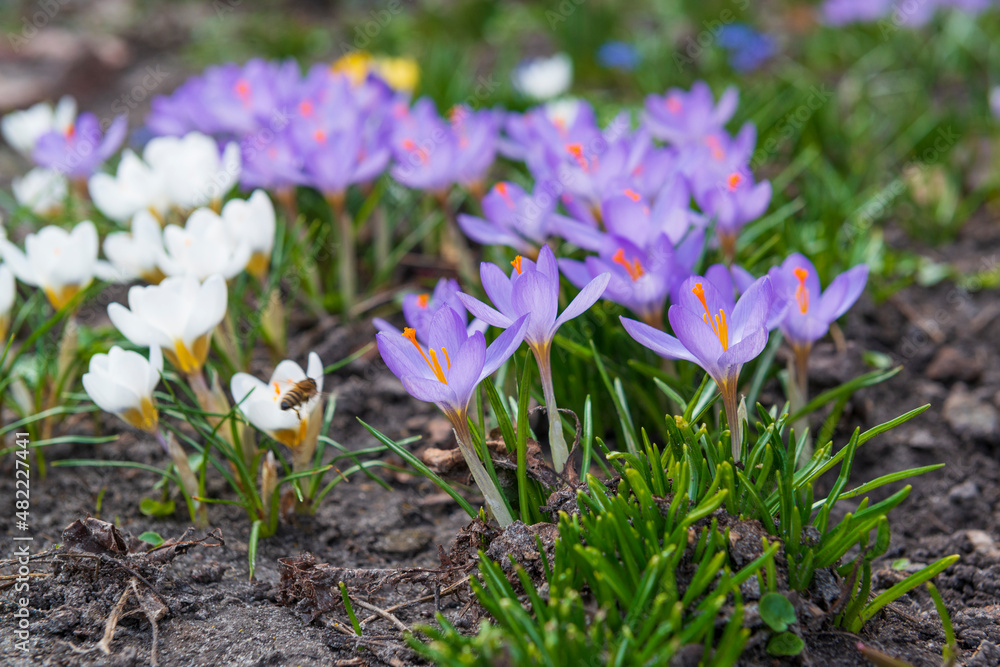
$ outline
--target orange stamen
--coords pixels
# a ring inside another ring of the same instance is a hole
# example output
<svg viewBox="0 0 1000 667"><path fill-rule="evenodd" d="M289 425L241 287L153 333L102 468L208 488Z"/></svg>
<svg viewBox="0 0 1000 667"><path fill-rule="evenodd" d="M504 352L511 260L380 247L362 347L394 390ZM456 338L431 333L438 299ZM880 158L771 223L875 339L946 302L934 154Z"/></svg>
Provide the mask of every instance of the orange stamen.
<svg viewBox="0 0 1000 667"><path fill-rule="evenodd" d="M706 137L705 142L712 152L713 158L720 162L725 157L725 153L722 149L721 145L717 137L711 135Z"/></svg>
<svg viewBox="0 0 1000 667"><path fill-rule="evenodd" d="M729 344L728 335L728 329L725 311L720 309L719 314L713 317L708 308L704 291L703 284L698 282L692 290L692 292L699 300L705 310L705 315L703 315L703 319L713 330L720 342L724 351L728 349Z"/></svg>
<svg viewBox="0 0 1000 667"><path fill-rule="evenodd" d="M314 140L318 143L325 143L327 139L327 135L325 131L321 129L316 129L313 135Z"/></svg>
<svg viewBox="0 0 1000 667"><path fill-rule="evenodd" d="M249 83L243 79L239 79L234 86L234 89L236 93L240 98L244 105L250 105L250 100L251 88Z"/></svg>
<svg viewBox="0 0 1000 667"><path fill-rule="evenodd" d="M623 248L619 248L611 260L624 268L634 283L645 274L644 270L638 257L630 263L625 257Z"/></svg>
<svg viewBox="0 0 1000 667"><path fill-rule="evenodd" d="M808 312L809 304L809 290L805 287L805 282L808 277L808 271L801 267L794 268L794 274L799 283L795 293L795 297L800 309L800 313L804 314Z"/></svg>
<svg viewBox="0 0 1000 667"><path fill-rule="evenodd" d="M402 334L405 338L409 339L417 349L439 381L447 385L447 380L434 350L429 350L430 359L416 340L416 333L414 329L407 327ZM442 348L449 370L450 368L450 359L446 350Z"/></svg>
<svg viewBox="0 0 1000 667"><path fill-rule="evenodd" d="M666 101L666 105L669 111L675 114L680 113L683 107L680 101L674 97L669 97Z"/></svg>
<svg viewBox="0 0 1000 667"><path fill-rule="evenodd" d="M577 143L574 143L565 145L565 148L576 160L579 166L586 171L590 168L587 160L583 153L583 148L581 144Z"/></svg>
<svg viewBox="0 0 1000 667"><path fill-rule="evenodd" d="M402 141L402 146L405 150L413 152L417 154L419 160L422 164L426 164L428 160L427 153L412 140L407 138Z"/></svg>
<svg viewBox="0 0 1000 667"><path fill-rule="evenodd" d="M309 100L303 100L299 105L299 110L301 115L306 116L311 116L314 111L314 107L313 103Z"/></svg>
<svg viewBox="0 0 1000 667"><path fill-rule="evenodd" d="M518 255L515 259L511 261L511 264L514 268L518 275L520 275L522 270L521 267L522 260L522 256Z"/></svg>
<svg viewBox="0 0 1000 667"><path fill-rule="evenodd" d="M495 188L500 195L504 200L509 208L514 209L516 208L515 202L513 200L508 191L508 186L506 182L500 182L496 184Z"/></svg>
<svg viewBox="0 0 1000 667"><path fill-rule="evenodd" d="M417 302L418 306L422 309L426 309L428 307L430 295L426 293L420 294L417 298Z"/></svg>
<svg viewBox="0 0 1000 667"><path fill-rule="evenodd" d="M75 124L70 124L65 131L65 135L67 139L73 138L75 134Z"/></svg>
<svg viewBox="0 0 1000 667"><path fill-rule="evenodd" d="M742 181L742 175L735 172L730 174L727 180L728 184L728 189L731 191L735 191Z"/></svg>
<svg viewBox="0 0 1000 667"><path fill-rule="evenodd" d="M632 200L632 201L637 202L641 200L641 195L633 190L631 189L624 190L624 194Z"/></svg>

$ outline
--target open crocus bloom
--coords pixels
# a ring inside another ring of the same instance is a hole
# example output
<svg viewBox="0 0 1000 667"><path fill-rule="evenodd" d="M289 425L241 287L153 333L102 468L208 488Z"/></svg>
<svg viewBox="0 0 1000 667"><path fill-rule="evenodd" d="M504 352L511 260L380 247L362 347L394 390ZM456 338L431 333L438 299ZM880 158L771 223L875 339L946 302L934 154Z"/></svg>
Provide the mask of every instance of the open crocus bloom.
<svg viewBox="0 0 1000 667"><path fill-rule="evenodd" d="M72 125L76 116L77 107L75 99L69 96L63 96L55 107L46 102L40 102L25 110L6 114L0 121L0 130L9 145L26 157L31 158L35 145L40 137L51 131L65 133Z"/></svg>
<svg viewBox="0 0 1000 667"><path fill-rule="evenodd" d="M216 140L198 132L192 132L182 137L160 137L150 140L143 152L143 158L155 174L161 175L168 198L174 205L183 210L188 210L220 200L238 181L241 173L241 157L239 144L227 143L221 155Z"/></svg>
<svg viewBox="0 0 1000 667"><path fill-rule="evenodd" d="M279 442L293 449L302 444L306 437L309 421L320 402L320 394L323 388L323 365L317 353L311 352L308 358L308 365L305 371L295 361L283 360L277 366L267 384L247 373L237 373L232 377L231 388L234 400L240 410L251 424ZM315 380L317 393L299 406L297 410L281 410L281 402L295 386L308 378Z"/></svg>
<svg viewBox="0 0 1000 667"><path fill-rule="evenodd" d="M166 190L166 175L155 171L132 151L124 150L115 175L101 172L92 175L88 182L88 189L95 206L108 217L119 222L125 222L141 211L148 211L161 220L165 218L171 203Z"/></svg>
<svg viewBox="0 0 1000 667"><path fill-rule="evenodd" d="M378 346L382 357L391 371L401 380L405 389L415 398L436 404L454 422L464 420L470 399L480 382L495 371L515 351L522 341L528 324L528 315L521 316L487 348L484 333L477 331L469 334L462 317L450 307L444 307L437 312L430 323L426 348L417 341L415 331L408 328L401 335L381 332L377 336Z"/></svg>
<svg viewBox="0 0 1000 667"><path fill-rule="evenodd" d="M623 326L635 340L663 357L691 361L702 367L716 383L722 396L731 430L733 458L740 460L740 427L737 415L737 394L739 375L743 364L757 357L765 348L768 338L767 319L773 297L773 290L770 278L766 276L754 282L740 298L730 312L726 312L731 301L704 278L693 276L685 281L680 289L678 302L669 308L668 318L676 337L643 323L622 317Z"/></svg>
<svg viewBox="0 0 1000 667"><path fill-rule="evenodd" d="M172 364L185 374L191 374L200 370L207 358L211 333L226 314L227 290L225 281L220 275L212 275L203 284L193 276L170 277L153 286L133 286L128 293L129 308L113 302L108 308L108 314L112 322L125 337L138 346L159 346Z"/></svg>
<svg viewBox="0 0 1000 667"><path fill-rule="evenodd" d="M516 90L527 97L537 100L548 100L563 94L568 90L572 82L573 72L572 60L568 54L560 52L546 58L538 58L524 61L512 72L512 81Z"/></svg>
<svg viewBox="0 0 1000 667"><path fill-rule="evenodd" d="M152 393L160 379L163 363L162 353L158 346L152 345L149 360L137 352L124 350L117 346L112 347L108 354L96 354L90 359L89 372L83 375L82 380L85 390L97 406L107 412L117 415L133 427L149 432L155 432L158 422L158 415Z"/></svg>
<svg viewBox="0 0 1000 667"><path fill-rule="evenodd" d="M95 172L98 167L115 153L124 141L128 125L126 116L122 115L115 118L107 128L106 132L102 130L100 120L92 113L83 113L66 130L51 130L38 138L33 151L33 159L38 165L59 171L72 179L85 179Z"/></svg>
<svg viewBox="0 0 1000 667"><path fill-rule="evenodd" d="M26 237L24 253L7 240L0 240L0 253L15 277L23 283L42 288L53 307L58 310L64 306L79 292L87 287L95 276L105 280L117 279L117 273L108 263L97 260L98 248L98 237L96 229L91 221L82 221L70 233L56 226L43 227L37 234L30 234Z"/></svg>
<svg viewBox="0 0 1000 667"><path fill-rule="evenodd" d="M0 349L4 348L6 344L6 337L9 330L10 322L10 315L16 296L16 291L14 277L9 268L4 265L0 264Z"/></svg>
<svg viewBox="0 0 1000 667"><path fill-rule="evenodd" d="M250 248L251 256L246 267L249 272L260 280L264 279L269 268L275 236L276 222L274 207L269 197L263 190L256 189L247 200L233 199L227 202L220 213L231 241L235 244L245 242Z"/></svg>
<svg viewBox="0 0 1000 667"><path fill-rule="evenodd" d="M201 280L213 274L218 274L230 280L247 267L252 253L250 243L244 238L234 240L230 235L224 220L211 209L202 208L194 211L189 217L184 228L174 225L168 225L163 232L164 251L159 260L160 267L167 276L192 275Z"/></svg>
<svg viewBox="0 0 1000 667"><path fill-rule="evenodd" d="M12 179L11 188L15 198L20 205L28 207L36 214L42 216L53 216L62 210L68 191L68 187L66 177L58 171L38 167L31 170L22 177Z"/></svg>
<svg viewBox="0 0 1000 667"><path fill-rule="evenodd" d="M676 88L669 89L664 96L652 95L646 97L644 123L656 137L677 145L698 141L713 132L721 130L735 112L739 97L738 90L734 87L727 88L716 105L710 88L704 81L696 81L689 92Z"/></svg>
<svg viewBox="0 0 1000 667"><path fill-rule="evenodd" d="M441 278L431 293L407 294L402 301L402 311L407 325L414 330L418 342L426 345L429 338L430 327L434 316L441 308L451 307L464 321L468 321L468 312L458 296L460 288L456 280ZM401 331L387 321L376 317L371 321L378 331L399 335ZM488 325L482 321L474 319L466 329L470 335L478 330L484 332Z"/></svg>
<svg viewBox="0 0 1000 667"><path fill-rule="evenodd" d="M158 260L163 253L162 230L157 220L147 211L139 211L132 220L131 233L115 232L108 235L105 239L103 246L105 254L112 265L120 274L121 280L126 281L141 279L152 284L158 283L165 277L158 266Z"/></svg>
<svg viewBox="0 0 1000 667"><path fill-rule="evenodd" d="M867 265L859 265L836 277L823 292L815 267L806 257L798 253L793 253L778 267L773 267L769 272L777 296L787 301L788 307L784 318L781 323L781 331L795 351L801 351L807 355L814 342L826 334L831 324L847 311L860 296L866 284L868 273Z"/></svg>

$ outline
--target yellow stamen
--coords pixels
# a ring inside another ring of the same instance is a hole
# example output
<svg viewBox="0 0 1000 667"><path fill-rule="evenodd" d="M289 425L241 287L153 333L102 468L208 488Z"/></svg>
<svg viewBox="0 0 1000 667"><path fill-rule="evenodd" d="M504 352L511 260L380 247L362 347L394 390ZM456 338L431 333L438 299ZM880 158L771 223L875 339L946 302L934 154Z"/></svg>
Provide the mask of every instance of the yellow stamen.
<svg viewBox="0 0 1000 667"><path fill-rule="evenodd" d="M728 330L725 311L720 309L719 314L713 317L708 308L704 291L703 284L698 282L692 290L692 292L699 300L705 310L705 315L703 315L703 319L713 330L720 342L724 351L728 349L729 344L728 337Z"/></svg>
<svg viewBox="0 0 1000 667"><path fill-rule="evenodd" d="M625 257L623 248L619 248L611 260L623 267L629 275L634 283L645 274L644 270L639 259L637 258L630 262Z"/></svg>
<svg viewBox="0 0 1000 667"><path fill-rule="evenodd" d="M434 350L429 350L430 358L424 351L416 339L416 333L414 329L407 327L402 334L405 338L409 339L417 349L439 381L447 385L447 380ZM449 370L450 368L450 361L446 350L442 348Z"/></svg>
<svg viewBox="0 0 1000 667"><path fill-rule="evenodd" d="M798 267L794 269L794 274L799 282L798 286L795 293L795 297L800 309L800 313L804 314L808 312L809 304L809 290L805 287L805 282L808 277L808 271L804 268Z"/></svg>
<svg viewBox="0 0 1000 667"><path fill-rule="evenodd" d="M511 265L513 266L516 271L519 276L522 271L521 265L522 261L522 256L518 255L515 259L511 261Z"/></svg>

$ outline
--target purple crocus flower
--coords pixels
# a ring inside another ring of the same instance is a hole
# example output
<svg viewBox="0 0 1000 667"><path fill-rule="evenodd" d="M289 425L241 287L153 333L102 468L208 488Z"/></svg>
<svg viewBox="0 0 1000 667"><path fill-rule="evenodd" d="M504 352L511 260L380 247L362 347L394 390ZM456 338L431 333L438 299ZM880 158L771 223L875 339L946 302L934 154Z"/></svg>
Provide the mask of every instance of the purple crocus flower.
<svg viewBox="0 0 1000 667"><path fill-rule="evenodd" d="M732 116L738 103L739 94L735 87L728 88L719 99L718 104L715 103L711 90L705 82L699 81L694 83L690 92L677 88L671 88L663 95L651 95L646 98L645 105L644 125L658 138L678 146L701 141L710 134L721 131Z"/></svg>
<svg viewBox="0 0 1000 667"><path fill-rule="evenodd" d="M464 321L468 322L468 312L459 297L460 289L457 280L441 278L431 293L414 293L404 296L402 302L402 310L407 326L415 331L419 342L426 345L428 343L431 324L434 316L440 309L448 307L454 310ZM399 334L400 330L382 318L374 318L371 323L381 332ZM476 331L485 332L487 325L479 320L475 319L467 326L470 335Z"/></svg>
<svg viewBox="0 0 1000 667"><path fill-rule="evenodd" d="M659 234L645 249L622 237L608 236L599 256L589 256L582 262L562 258L559 264L564 276L580 288L601 273L610 273L611 277L602 297L634 311L645 323L662 328L663 312L668 296L677 285L690 275L704 245L704 233L695 229L676 249L665 234Z"/></svg>
<svg viewBox="0 0 1000 667"><path fill-rule="evenodd" d="M33 159L38 165L58 171L73 179L85 179L96 171L98 167L115 153L124 141L128 125L126 116L122 115L115 118L103 133L97 117L91 113L81 113L75 123L64 132L50 131L39 138L34 148Z"/></svg>
<svg viewBox="0 0 1000 667"><path fill-rule="evenodd" d="M431 100L423 97L410 110L402 109L394 127L391 147L395 155L396 162L391 171L393 178L407 187L433 192L438 195L445 193L456 181L455 169L458 150L457 143L451 129L438 114Z"/></svg>
<svg viewBox="0 0 1000 667"><path fill-rule="evenodd" d="M499 182L484 196L481 203L485 219L465 214L458 214L457 221L465 234L475 241L484 245L502 245L510 247L525 255L534 257L552 233L558 234L561 227L568 219L554 211L557 199L546 191L542 184L536 185L534 193L529 194L519 185L508 182Z"/></svg>
<svg viewBox="0 0 1000 667"><path fill-rule="evenodd" d="M492 513L503 528L513 521L500 493L486 472L475 451L468 423L468 406L478 385L512 355L522 341L528 325L528 315L519 318L488 347L482 332L468 333L462 317L451 308L446 307L439 310L431 320L427 349L417 341L416 332L408 328L400 335L381 332L376 337L380 353L387 366L401 381L405 389L417 399L434 403L445 413L454 428L460 449Z"/></svg>
<svg viewBox="0 0 1000 667"><path fill-rule="evenodd" d="M808 358L814 343L826 334L831 324L846 312L859 298L866 284L869 267L863 263L839 275L823 291L814 265L803 255L794 252L779 266L773 267L768 273L774 285L776 297L787 301L788 307L780 326L782 332L794 351L800 391L804 397L806 389Z"/></svg>
<svg viewBox="0 0 1000 667"><path fill-rule="evenodd" d="M663 357L691 361L702 367L714 379L722 397L730 427L733 459L738 463L741 453L741 425L737 412L737 395L739 376L743 364L757 357L766 346L768 338L767 319L773 297L771 280L767 275L757 281L743 294L729 315L726 310L730 301L704 278L694 276L683 282L678 302L669 308L668 318L676 337L643 323L622 317L623 326L635 340Z"/></svg>
<svg viewBox="0 0 1000 667"><path fill-rule="evenodd" d="M704 182L695 191L695 199L704 213L715 220L717 233L724 256L731 262L735 258L737 237L742 228L748 223L760 217L766 210L770 202L772 191L770 182L766 181L755 183L748 169L731 172L724 180L718 180L711 186Z"/></svg>
<svg viewBox="0 0 1000 667"><path fill-rule="evenodd" d="M481 195L485 176L496 157L502 112L490 109L474 111L464 104L452 108L449 114L452 132L455 138L456 148L455 166L456 180L462 185Z"/></svg>
<svg viewBox="0 0 1000 667"><path fill-rule="evenodd" d="M706 269L704 276L706 280L714 286L726 301L725 308L726 312L732 312L738 296L746 291L758 279L748 271L737 265L713 264ZM768 331L772 331L780 326L785 318L788 306L787 302L779 292L775 284L773 284L773 299L767 319L767 325ZM676 302L680 297L678 284L678 291L672 294L672 300Z"/></svg>
<svg viewBox="0 0 1000 667"><path fill-rule="evenodd" d="M547 246L542 246L537 263L519 255L511 263L514 269L508 277L496 264L481 263L481 278L484 289L495 307L491 307L464 293L457 296L473 315L490 325L504 328L512 326L515 321L530 314L530 319L524 338L534 355L539 368L549 421L549 436L555 470L561 473L569 454L562 431L562 424L555 399L551 369L551 347L555 334L562 324L580 315L596 302L607 287L610 276L607 272L588 281L562 313L558 313L560 275L554 252Z"/></svg>

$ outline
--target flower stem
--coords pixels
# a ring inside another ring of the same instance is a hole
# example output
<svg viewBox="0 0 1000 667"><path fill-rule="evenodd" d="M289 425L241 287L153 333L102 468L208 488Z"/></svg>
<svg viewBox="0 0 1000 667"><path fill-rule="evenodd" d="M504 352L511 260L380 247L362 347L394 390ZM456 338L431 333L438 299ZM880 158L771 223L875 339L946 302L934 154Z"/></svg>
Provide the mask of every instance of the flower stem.
<svg viewBox="0 0 1000 667"><path fill-rule="evenodd" d="M500 491L487 473L474 449L472 437L464 411L463 414L449 414L455 433L459 448L469 467L475 481L486 501L487 508L498 522L502 529L513 523L513 519L508 510Z"/></svg>
<svg viewBox="0 0 1000 667"><path fill-rule="evenodd" d="M795 413L808 403L808 362L811 351L811 345L793 345L794 358L793 362L795 390L790 397L790 410ZM808 427L808 418L804 416L792 425L798 438ZM806 460L810 459L813 451L811 435L805 442L801 456ZM797 465L798 461L792 462Z"/></svg>
<svg viewBox="0 0 1000 667"><path fill-rule="evenodd" d="M196 476L190 467L186 453L172 436L165 436L161 430L157 429L154 434L160 445L172 460L181 481L182 489L189 502L193 504L191 518L201 528L208 526L207 504L194 499L199 495L199 484Z"/></svg>
<svg viewBox="0 0 1000 667"><path fill-rule="evenodd" d="M569 454L563 431L563 427L555 397L551 369L551 345L531 347L538 365L549 424L548 436L552 454L554 470L561 474L568 460Z"/></svg>
<svg viewBox="0 0 1000 667"><path fill-rule="evenodd" d="M732 454L734 463L738 463L741 458L742 432L742 422L739 417L736 384L734 381L731 386L727 384L719 386L725 409L726 415L730 430Z"/></svg>
<svg viewBox="0 0 1000 667"><path fill-rule="evenodd" d="M344 193L327 194L327 200L336 219L339 238L338 250L339 288L342 299L342 309L346 314L355 302L357 289L356 276L356 245L353 219L346 205Z"/></svg>

